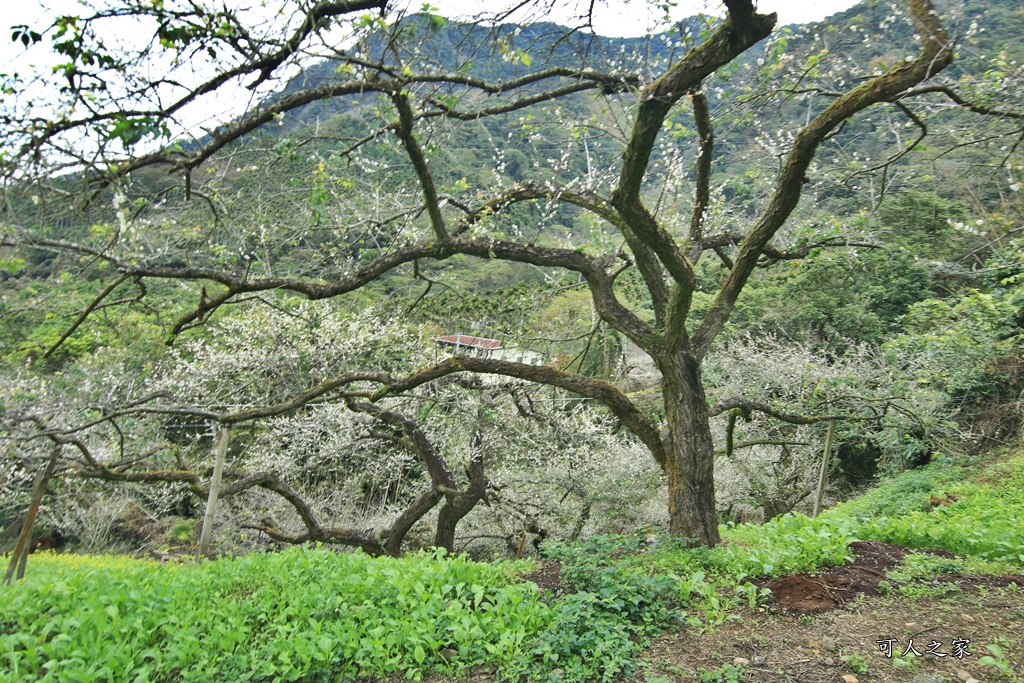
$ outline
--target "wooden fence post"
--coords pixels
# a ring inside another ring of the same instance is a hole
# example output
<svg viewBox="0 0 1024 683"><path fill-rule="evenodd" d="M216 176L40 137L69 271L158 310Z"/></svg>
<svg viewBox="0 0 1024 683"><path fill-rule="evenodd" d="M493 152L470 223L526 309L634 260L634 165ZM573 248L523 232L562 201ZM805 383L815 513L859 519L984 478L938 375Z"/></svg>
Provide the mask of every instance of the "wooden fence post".
<svg viewBox="0 0 1024 683"><path fill-rule="evenodd" d="M198 548L198 559L204 557L208 553L214 517L221 481L230 432L230 427L226 425L222 427L216 452L214 470L209 490L208 501Z"/></svg>
<svg viewBox="0 0 1024 683"><path fill-rule="evenodd" d="M814 502L813 512L812 516L817 517L820 511L824 491L827 481L827 476L830 459L830 455L835 427L835 420L830 420L828 426L825 447Z"/></svg>
<svg viewBox="0 0 1024 683"><path fill-rule="evenodd" d="M17 572L17 580L21 580L24 576L27 557L29 551L31 534L35 519L48 483L56 468L62 446L56 444L48 464L38 473L34 483L32 499L7 570L3 582L8 585Z"/></svg>

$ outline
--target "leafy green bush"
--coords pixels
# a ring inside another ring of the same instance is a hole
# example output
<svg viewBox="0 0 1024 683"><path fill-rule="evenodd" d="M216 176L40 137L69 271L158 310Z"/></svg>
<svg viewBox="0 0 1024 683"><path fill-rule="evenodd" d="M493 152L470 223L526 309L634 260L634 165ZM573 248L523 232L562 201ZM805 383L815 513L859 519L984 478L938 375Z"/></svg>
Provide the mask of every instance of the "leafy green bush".
<svg viewBox="0 0 1024 683"><path fill-rule="evenodd" d="M541 633L533 646L529 657L522 658L510 673L523 675L532 680L555 680L582 681L595 680L610 681L633 672L635 665L634 660L641 644L635 639L638 630L636 626L622 617L609 602L618 602L615 598L609 600L588 592L569 594L555 605L555 618L546 630Z"/></svg>
<svg viewBox="0 0 1024 683"><path fill-rule="evenodd" d="M679 604L678 577L670 574L649 575L647 569L633 561L645 541L643 537L600 536L573 543L550 543L546 552L563 562L560 578L578 589L554 603L554 619L533 645L530 656L521 660L515 673L528 674L530 681L540 678L576 681L597 680L608 681L633 673L635 667L635 658L646 636L656 634L660 627L683 616L675 607Z"/></svg>

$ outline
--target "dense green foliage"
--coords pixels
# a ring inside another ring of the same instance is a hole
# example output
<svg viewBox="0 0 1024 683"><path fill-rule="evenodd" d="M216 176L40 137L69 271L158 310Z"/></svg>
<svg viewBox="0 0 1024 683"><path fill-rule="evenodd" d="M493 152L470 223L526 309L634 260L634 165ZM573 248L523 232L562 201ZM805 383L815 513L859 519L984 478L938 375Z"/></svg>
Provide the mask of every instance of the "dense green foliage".
<svg viewBox="0 0 1024 683"><path fill-rule="evenodd" d="M161 565L121 558L38 555L31 564L31 581L4 590L1 680L18 681L42 675L42 680L69 681L249 680L272 681L353 679L358 675L398 674L417 679L428 672L452 671L486 661L508 667L522 652L524 640L548 624L552 617L531 584L513 582L514 567L502 563L486 564L428 554L396 560L307 548L189 566Z"/></svg>
<svg viewBox="0 0 1024 683"><path fill-rule="evenodd" d="M961 467L940 462L933 463L919 471L913 471L882 483L866 495L828 511L823 518L854 521L857 535L913 548L940 548L956 553L988 560L1006 561L1024 566L1024 458L1018 457L992 467L977 481L963 481Z"/></svg>

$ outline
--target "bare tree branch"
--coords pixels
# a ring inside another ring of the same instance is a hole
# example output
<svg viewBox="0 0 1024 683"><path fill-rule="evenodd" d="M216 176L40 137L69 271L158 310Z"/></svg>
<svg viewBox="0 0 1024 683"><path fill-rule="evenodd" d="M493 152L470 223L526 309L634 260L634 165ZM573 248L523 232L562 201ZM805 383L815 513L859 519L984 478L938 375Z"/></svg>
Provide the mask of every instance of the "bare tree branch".
<svg viewBox="0 0 1024 683"><path fill-rule="evenodd" d="M943 69L953 58L952 46L929 0L908 0L908 6L922 40L921 54L912 61L901 64L853 89L833 102L798 133L778 179L773 197L758 222L745 239L732 269L710 310L693 336L692 342L696 356L702 358L727 320L744 285L756 266L763 248L785 222L799 201L806 171L823 139L842 122L875 103L893 101L902 97L905 92Z"/></svg>
<svg viewBox="0 0 1024 683"><path fill-rule="evenodd" d="M128 279L127 275L123 274L104 289L80 314L72 324L53 345L50 346L43 355L43 358L49 358L77 329L88 317L93 310L115 289L122 283Z"/></svg>
<svg viewBox="0 0 1024 683"><path fill-rule="evenodd" d="M610 383L559 370L548 366L536 366L494 359L465 356L455 356L407 377L393 381L374 393L373 400L401 393L448 375L460 372L471 372L497 374L558 387L580 395L599 400L611 410L650 450L659 464L664 465L666 454L658 428L652 420L638 408L619 390Z"/></svg>
<svg viewBox="0 0 1024 683"><path fill-rule="evenodd" d="M936 93L942 94L960 107L981 115L1017 120L1024 120L1024 113L1016 111L1005 110L973 103L965 99L948 86L942 85L926 85L906 90L895 101L902 100L927 94Z"/></svg>
<svg viewBox="0 0 1024 683"><path fill-rule="evenodd" d="M716 416L733 409L739 409L747 411L757 411L771 416L778 420L792 424L807 425L822 422L841 420L860 421L876 421L883 416L876 412L869 416L835 414L816 416L795 414L780 410L764 402L753 401L737 397L733 397L718 402L709 408L709 415Z"/></svg>

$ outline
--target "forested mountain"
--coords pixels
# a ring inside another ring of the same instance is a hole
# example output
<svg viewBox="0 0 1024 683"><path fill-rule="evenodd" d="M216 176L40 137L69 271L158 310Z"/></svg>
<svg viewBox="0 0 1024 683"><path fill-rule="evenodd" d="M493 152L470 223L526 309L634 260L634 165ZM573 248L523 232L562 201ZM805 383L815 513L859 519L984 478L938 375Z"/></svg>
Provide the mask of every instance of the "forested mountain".
<svg viewBox="0 0 1024 683"><path fill-rule="evenodd" d="M921 149L890 177L883 178L870 160L879 161L908 145L918 131L907 120L895 121L893 112L849 123L841 143L821 155L817 174L808 178L813 192L804 203L814 202L818 214L841 216L848 220L867 210L872 232L902 233L917 259L946 261L945 268L931 268L933 278L952 279L932 286L936 293L972 283L963 265L954 261L985 243L962 232L954 237L949 226L967 218L967 214L998 211L1008 194L993 179L996 152L1006 146L1004 136L970 145L970 138L954 139L946 129L934 130ZM562 41L551 25L503 25L495 29L453 23L435 24L427 16L407 19L408 31L430 34L424 47L418 47L439 70L457 68L478 78L513 79L547 68L575 64L582 54L583 66L615 64L629 69L645 63L650 71L682 52L678 32L637 39L612 39L577 33ZM577 142L571 149L547 141L540 125L514 114L486 118L437 147L431 160L448 186L485 186L492 180L491 158L498 154L501 176L511 183L530 179L528 171L534 162L546 165L552 154L563 156L556 178L584 177L612 166L622 152L622 140L597 126L574 132ZM746 91L768 76L764 61L764 43L740 57L707 91L718 126L715 154L725 171L713 179L735 222L763 196L765 178L775 171L759 152L765 146L783 142L770 139L781 130L772 130L786 118L774 106L756 109L756 121L750 111L738 111L730 96ZM840 84L853 81L889 63L886 45L896 46L912 38L912 28L897 21L886 3L864 3L831 18L827 24L785 27L769 43L776 59L785 51L785 62L804 69L808 65ZM264 126L256 155L270 151L281 158L273 167L271 181L282 187L302 187L319 172L329 173L331 163L352 163L344 153L350 142L375 129L374 98L368 95L358 101L323 99L287 113L280 121ZM1020 9L1014 3L969 3L955 9L955 29L968 34L951 69L959 77L988 77L976 87L998 87L1001 73L992 68L1002 62L1009 71L1020 54L1019 41L1010 39L1024 27ZM312 65L285 85L271 102L310 87L319 87L339 79L334 61ZM559 102L561 107L582 121L610 115L607 105L588 94L573 95ZM587 226L575 223L580 212L562 206L550 220L557 234L573 233L575 242L587 239ZM243 157L224 176L226 187L246 198L247 186L266 186L236 169L244 168ZM684 120L673 130L672 138L683 146L694 141L693 127ZM55 221L60 226L91 227L97 214ZM696 37L709 23L697 18L679 27L686 36ZM814 97L778 106L816 112ZM941 123L955 132L958 125L977 125L967 114ZM322 219L316 201L309 202L307 220L314 224ZM883 315L890 324L903 313L899 305ZM273 215L274 210L290 214L292 206L261 208ZM324 160L324 171L311 168L311 160ZM888 203L881 200L882 189L894 192ZM98 215L110 219L107 201ZM692 181L692 168L682 171Z"/></svg>

